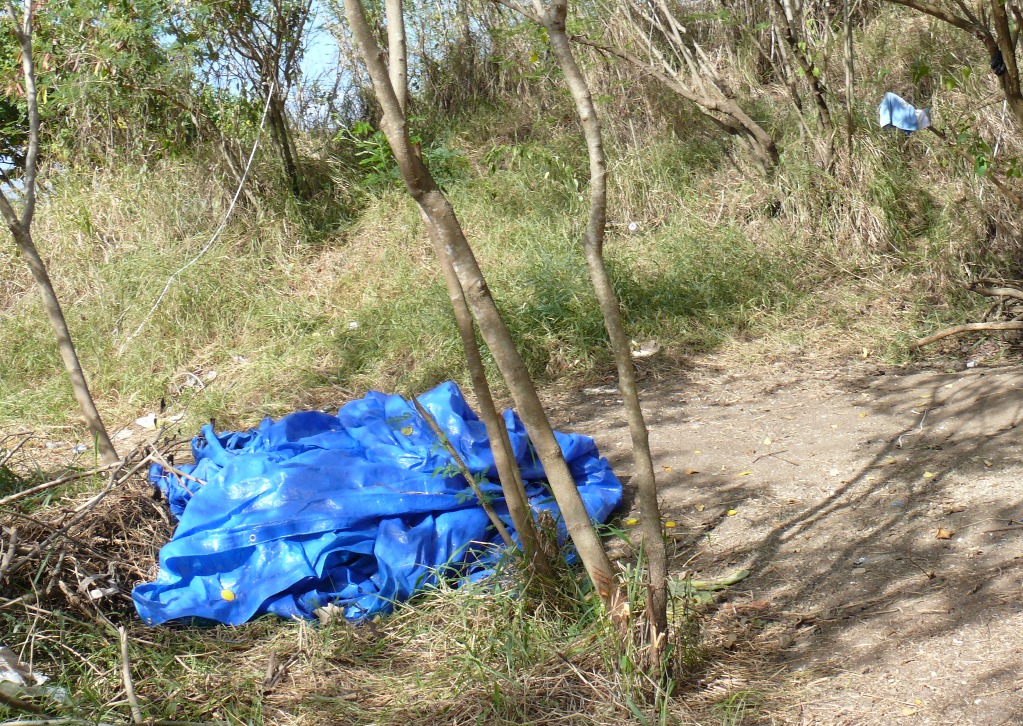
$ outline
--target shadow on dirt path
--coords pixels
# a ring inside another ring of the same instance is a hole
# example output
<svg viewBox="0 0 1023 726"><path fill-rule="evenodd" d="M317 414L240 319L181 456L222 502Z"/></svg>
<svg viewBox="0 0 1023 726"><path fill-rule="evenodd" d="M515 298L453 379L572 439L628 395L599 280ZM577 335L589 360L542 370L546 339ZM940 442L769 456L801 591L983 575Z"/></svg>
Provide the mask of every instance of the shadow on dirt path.
<svg viewBox="0 0 1023 726"><path fill-rule="evenodd" d="M1013 368L977 369L956 373L857 366L821 369L805 360L741 374L700 367L645 382L643 393L666 518L678 522L672 542L675 567L713 578L746 567L753 575L727 593L705 617L711 648L739 662L744 656L766 664L773 677L758 685L746 680L717 689L724 700L734 688L761 688L760 709L748 723L890 724L894 723L1023 724L1023 445L1016 427L1023 421L1023 373ZM629 475L629 441L614 388L598 387L557 393L560 427L590 433L622 474Z"/></svg>

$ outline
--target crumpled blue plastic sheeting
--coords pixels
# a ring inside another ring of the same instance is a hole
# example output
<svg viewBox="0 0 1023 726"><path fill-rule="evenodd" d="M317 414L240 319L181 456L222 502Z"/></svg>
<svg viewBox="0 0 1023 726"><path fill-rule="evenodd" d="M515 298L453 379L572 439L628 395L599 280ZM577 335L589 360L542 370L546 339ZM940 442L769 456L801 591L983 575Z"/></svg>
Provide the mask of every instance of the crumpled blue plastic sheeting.
<svg viewBox="0 0 1023 726"><path fill-rule="evenodd" d="M267 612L286 617L312 617L315 609L334 602L353 621L390 610L394 603L437 581L438 574L478 575L492 566L499 537L445 449L410 403L398 396L373 392L342 407L337 416L316 412L297 412L248 432L216 435L210 425L192 442L195 464L176 467L188 477L182 478L156 465L149 477L164 493L179 522L172 540L160 550L158 579L135 588L132 596L142 620L152 625L191 617L238 625ZM453 383L446 383L419 397L477 479L510 530L511 522L501 493L485 428ZM556 434L588 511L593 520L604 522L621 500L621 485L589 436ZM544 481L544 473L518 417L510 410L503 415L533 509L559 513Z"/></svg>
<svg viewBox="0 0 1023 726"><path fill-rule="evenodd" d="M908 134L912 132L926 129L930 124L930 112L926 109L917 109L899 96L891 92L886 92L879 106L879 123L882 128L889 128L893 127L904 131Z"/></svg>

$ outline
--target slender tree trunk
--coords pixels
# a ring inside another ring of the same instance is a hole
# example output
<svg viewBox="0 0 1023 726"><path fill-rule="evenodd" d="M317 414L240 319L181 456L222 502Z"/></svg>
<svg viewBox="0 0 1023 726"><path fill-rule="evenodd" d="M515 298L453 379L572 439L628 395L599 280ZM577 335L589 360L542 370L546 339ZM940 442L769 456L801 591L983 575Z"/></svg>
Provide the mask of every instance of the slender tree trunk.
<svg viewBox="0 0 1023 726"><path fill-rule="evenodd" d="M301 197L301 181L297 170L296 157L286 112L283 101L279 95L279 86L271 81L271 93L275 95L271 102L271 107L269 118L275 142L279 150L286 175L293 194L297 197Z"/></svg>
<svg viewBox="0 0 1023 726"><path fill-rule="evenodd" d="M989 0L991 18L994 24L997 47L1001 54L1006 70L999 79L1009 105L1022 129L1023 127L1023 96L1021 92L1019 67L1016 60L1015 51L1018 42L1014 42L1013 34L1010 27L1005 6L1005 0Z"/></svg>
<svg viewBox="0 0 1023 726"><path fill-rule="evenodd" d="M43 299L45 309L56 337L59 351L71 382L75 397L85 421L93 435L103 464L113 464L119 460L91 396L64 317L44 263L35 247L31 233L31 223L34 215L36 196L36 182L40 127L32 48L32 0L24 0L24 16L19 20L11 3L7 7L21 48L26 98L29 115L29 140L24 181L25 200L20 219L5 195L0 191L0 210L16 243L36 281Z"/></svg>
<svg viewBox="0 0 1023 726"><path fill-rule="evenodd" d="M443 237L421 207L420 212L442 269L465 354L472 384L491 445L491 449L511 518L516 528L530 571L544 581L551 581L553 572L540 544L520 471L515 460L507 430L495 406L478 345L473 319L456 272L447 253ZM398 109L403 119L407 119L407 76L406 35L402 5L402 0L387 0L386 13L389 50L388 76Z"/></svg>
<svg viewBox="0 0 1023 726"><path fill-rule="evenodd" d="M601 128L588 84L574 57L566 30L567 0L553 0L546 9L536 0L534 6L546 29L552 50L561 68L575 103L587 144L590 166L590 213L583 239L583 247L592 282L602 311L617 367L619 387L622 394L631 436L641 511L641 529L650 577L647 607L653 663L661 663L667 624L667 559L662 531L656 484L646 425L641 406L629 341L621 317L621 310L608 273L603 254L606 224L606 167Z"/></svg>
<svg viewBox="0 0 1023 726"><path fill-rule="evenodd" d="M408 85L407 80L407 58L406 35L403 12L403 0L385 0L385 10L387 22L388 62L389 76L399 107L403 113L407 112Z"/></svg>
<svg viewBox="0 0 1023 726"><path fill-rule="evenodd" d="M849 158L850 170L852 167L854 124L854 57L853 34L851 11L852 0L843 0L843 17L845 88L846 112L846 131L847 151Z"/></svg>
<svg viewBox="0 0 1023 726"><path fill-rule="evenodd" d="M425 214L420 211L443 272L467 363L467 367L480 411L487 432L506 503L530 570L543 581L552 581L553 570L540 544L521 474L513 454L507 429L495 405L477 340L474 322L456 273L445 250L444 241Z"/></svg>
<svg viewBox="0 0 1023 726"><path fill-rule="evenodd" d="M482 334L513 396L522 421L541 461L569 533L598 595L606 606L613 621L623 627L628 617L628 602L589 517L522 358L502 319L473 253L451 206L422 162L413 151L405 118L401 112L390 81L384 57L369 26L360 0L343 0L350 28L373 83L375 93L383 111L381 126L390 144L401 174L411 195L433 226L442 243Z"/></svg>
<svg viewBox="0 0 1023 726"><path fill-rule="evenodd" d="M59 352L72 385L73 391L83 417L94 437L103 464L112 464L119 460L91 395L60 305L44 264L33 242L30 231L19 226L9 225L12 234L36 282L43 300L45 310L56 338Z"/></svg>
<svg viewBox="0 0 1023 726"><path fill-rule="evenodd" d="M803 49L807 47L804 35L802 43L796 35L795 22L789 17L793 14L791 6L782 5L781 0L774 0L770 6L783 39L798 63L811 91L821 128L822 133L825 137L825 167L830 170L834 157L835 130L824 88L815 72L817 69Z"/></svg>

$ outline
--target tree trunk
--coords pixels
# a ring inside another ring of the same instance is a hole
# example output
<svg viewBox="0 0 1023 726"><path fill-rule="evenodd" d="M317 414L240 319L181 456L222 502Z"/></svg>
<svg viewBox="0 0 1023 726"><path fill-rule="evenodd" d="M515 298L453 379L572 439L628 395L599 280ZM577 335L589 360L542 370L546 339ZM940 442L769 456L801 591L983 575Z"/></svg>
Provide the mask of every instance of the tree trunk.
<svg viewBox="0 0 1023 726"><path fill-rule="evenodd" d="M119 459L92 398L61 308L44 264L35 247L30 232L19 225L8 226L36 282L43 300L44 307L57 341L59 352L72 385L74 395L86 423L92 433L99 451L101 461L104 465L116 463Z"/></svg>
<svg viewBox="0 0 1023 726"><path fill-rule="evenodd" d="M403 0L385 0L386 25L388 48L388 66L391 85L395 93L399 107L403 114L407 112L408 85L407 80L407 58L406 35L403 12Z"/></svg>
<svg viewBox="0 0 1023 726"><path fill-rule="evenodd" d="M513 455L508 431L495 405L477 341L474 322L456 273L445 251L444 241L421 209L421 214L442 269L464 351L472 385L491 446L492 453L508 509L519 538L529 571L545 583L553 580L553 571L540 543L519 467Z"/></svg>
<svg viewBox="0 0 1023 726"><path fill-rule="evenodd" d="M269 118L275 143L278 148L288 183L295 197L299 198L302 194L301 182L297 167L295 150L291 136L286 112L283 101L279 95L279 86L271 81L270 92L273 96L271 101Z"/></svg>
<svg viewBox="0 0 1023 726"><path fill-rule="evenodd" d="M405 120L401 114L389 80L383 56L369 27L359 0L344 0L347 17L369 71L377 97L384 110L382 129L387 137L409 192L434 226L451 261L470 308L512 394L524 425L543 466L567 527L595 589L616 622L624 622L628 615L627 601L589 517L524 363L499 313L482 274L452 208L421 161L414 155Z"/></svg>
<svg viewBox="0 0 1023 726"><path fill-rule="evenodd" d="M31 234L31 224L35 209L37 164L40 128L32 44L32 0L24 0L24 16L19 22L12 4L7 5L21 49L29 123L29 140L24 181L25 201L20 219L5 195L0 191L0 212L4 217L15 241L36 281L43 299L44 306L57 340L57 344L83 417L93 435L103 464L113 464L119 459L93 401L64 317L44 263L35 247Z"/></svg>
<svg viewBox="0 0 1023 726"><path fill-rule="evenodd" d="M990 0L991 16L994 25L997 47L1001 54L1006 70L999 78L1007 101L1014 114L1022 130L1023 128L1023 93L1021 93L1019 70L1015 55L1016 46L1006 13L1005 0Z"/></svg>
<svg viewBox="0 0 1023 726"><path fill-rule="evenodd" d="M818 70L805 51L807 47L805 40L801 41L797 35L791 6L783 5L781 0L774 0L770 6L780 33L789 50L799 64L800 69L807 81L815 104L822 134L825 138L825 168L830 170L834 159L835 130L824 88L815 72Z"/></svg>
<svg viewBox="0 0 1023 726"><path fill-rule="evenodd" d="M551 48L561 68L574 100L587 144L590 166L590 211L586 230L583 236L583 248L591 278L603 315L617 367L619 387L622 394L631 436L641 511L641 529L650 577L647 607L652 664L662 662L664 640L667 632L667 560L657 497L656 483L646 425L639 397L629 341L622 322L620 305L613 288L603 256L606 222L606 165L600 124L588 85L574 57L566 30L567 0L553 0L546 9L534 0L534 5L546 28Z"/></svg>
<svg viewBox="0 0 1023 726"><path fill-rule="evenodd" d="M843 0L843 26L844 48L845 89L846 111L846 137L850 169L852 168L854 125L854 57L853 34L851 11L852 0Z"/></svg>
<svg viewBox="0 0 1023 726"><path fill-rule="evenodd" d="M472 385L488 435L495 464L510 515L519 537L528 567L544 582L553 579L553 571L539 543L538 536L519 468L515 460L507 430L495 406L477 341L474 323L456 274L445 251L443 240L429 218L420 210L421 216L441 265L466 359ZM400 110L407 119L407 78L406 33L401 0L387 0L386 9L388 48L388 76Z"/></svg>

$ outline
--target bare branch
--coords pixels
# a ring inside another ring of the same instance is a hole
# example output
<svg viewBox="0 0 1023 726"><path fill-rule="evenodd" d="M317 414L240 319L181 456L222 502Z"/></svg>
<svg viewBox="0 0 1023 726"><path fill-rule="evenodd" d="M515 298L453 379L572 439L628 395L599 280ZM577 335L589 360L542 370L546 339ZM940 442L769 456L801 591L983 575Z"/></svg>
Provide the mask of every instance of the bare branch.
<svg viewBox="0 0 1023 726"><path fill-rule="evenodd" d="M465 481L469 485L488 517L507 547L513 548L515 544L503 522L497 514L489 500L483 493L473 475L444 432L434 418L414 396L411 400L416 410L426 423L452 459Z"/></svg>
<svg viewBox="0 0 1023 726"><path fill-rule="evenodd" d="M34 278L43 300L43 305L57 340L58 349L69 377L76 400L86 422L94 437L103 463L111 464L117 461L118 457L90 393L68 326L45 265L32 239L31 224L35 206L37 160L39 145L40 126L34 70L32 40L32 0L24 0L23 24L19 27L13 4L8 0L7 6L21 50L29 119L29 140L26 158L26 173L23 181L25 202L20 220L6 196L0 194L0 211L7 222L13 238Z"/></svg>
<svg viewBox="0 0 1023 726"><path fill-rule="evenodd" d="M890 3L897 4L917 10L950 24L974 35L982 40L990 39L990 35L982 24L970 20L951 13L929 0L886 0Z"/></svg>
<svg viewBox="0 0 1023 726"><path fill-rule="evenodd" d="M920 339L911 344L910 348L917 349L947 337L960 334L972 332L999 331L1023 331L1023 321L1006 321L1001 322L971 323L955 326Z"/></svg>
<svg viewBox="0 0 1023 726"><path fill-rule="evenodd" d="M510 0L492 0L492 1L505 7L519 14L537 24L542 25L543 23L539 15L529 10Z"/></svg>
<svg viewBox="0 0 1023 726"><path fill-rule="evenodd" d="M36 195L36 181L40 131L40 122L38 106L32 42L32 0L24 0L24 15L22 27L16 31L21 49L25 88L29 119L29 136L25 167L24 188L25 201L20 222L27 231L34 214ZM9 10L14 18L13 6L9 4Z"/></svg>

